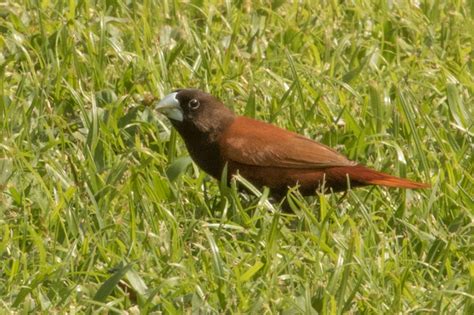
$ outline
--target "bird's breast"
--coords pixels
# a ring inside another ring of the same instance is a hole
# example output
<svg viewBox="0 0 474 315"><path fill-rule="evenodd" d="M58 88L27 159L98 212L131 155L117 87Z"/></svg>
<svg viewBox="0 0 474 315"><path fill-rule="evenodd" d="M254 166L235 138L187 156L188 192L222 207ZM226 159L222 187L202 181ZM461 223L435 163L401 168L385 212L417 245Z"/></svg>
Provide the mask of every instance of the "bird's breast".
<svg viewBox="0 0 474 315"><path fill-rule="evenodd" d="M217 179L220 179L225 161L222 160L219 148L217 143L213 142L203 141L190 141L189 144L186 140L186 145L189 153L194 162L202 169L207 173Z"/></svg>

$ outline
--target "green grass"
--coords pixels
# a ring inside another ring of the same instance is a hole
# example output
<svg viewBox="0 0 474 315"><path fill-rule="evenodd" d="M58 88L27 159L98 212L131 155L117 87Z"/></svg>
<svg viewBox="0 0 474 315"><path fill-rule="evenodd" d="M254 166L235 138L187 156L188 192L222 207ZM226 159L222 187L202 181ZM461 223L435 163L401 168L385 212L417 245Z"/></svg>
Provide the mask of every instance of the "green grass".
<svg viewBox="0 0 474 315"><path fill-rule="evenodd" d="M470 1L315 1L287 3L283 1L220 3L216 1L89 1L9 1L0 6L0 308L3 313L53 312L206 313L399 313L474 313L474 36L474 2ZM212 180L191 163L182 141L166 120L141 102L146 92L160 97L178 87L199 87L221 98L238 113L268 121L333 146L352 159L392 174L432 183L432 189L417 191L375 188L356 189L341 199L341 195L325 195L303 199L295 190L289 197L294 214L281 214L279 205L269 202L267 190L244 194Z"/></svg>

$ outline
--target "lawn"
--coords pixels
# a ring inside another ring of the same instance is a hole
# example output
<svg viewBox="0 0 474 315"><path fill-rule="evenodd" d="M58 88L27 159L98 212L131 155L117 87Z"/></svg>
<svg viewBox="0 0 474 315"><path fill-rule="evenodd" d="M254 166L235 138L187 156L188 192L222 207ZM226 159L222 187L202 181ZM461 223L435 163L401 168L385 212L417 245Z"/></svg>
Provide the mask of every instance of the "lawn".
<svg viewBox="0 0 474 315"><path fill-rule="evenodd" d="M50 1L7 0L0 4L0 313L125 313L132 314L231 313L336 314L445 313L474 314L474 12L474 1L242 1L124 1L114 0ZM431 183L431 189L407 190L372 187L349 190L348 195L332 194L302 198L294 188L287 197L294 213L284 213L266 189L242 193L235 187L248 184L242 177L226 185L212 179L191 162L183 142L164 116L155 113L149 102L181 87L198 87L220 98L237 113L267 121L329 145L354 160L394 175Z"/></svg>

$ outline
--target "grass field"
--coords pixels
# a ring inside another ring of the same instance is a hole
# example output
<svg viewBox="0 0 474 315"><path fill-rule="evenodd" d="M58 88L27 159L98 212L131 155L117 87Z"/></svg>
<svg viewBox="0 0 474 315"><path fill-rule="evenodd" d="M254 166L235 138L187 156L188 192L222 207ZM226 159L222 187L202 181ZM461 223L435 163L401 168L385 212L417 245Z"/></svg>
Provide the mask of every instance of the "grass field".
<svg viewBox="0 0 474 315"><path fill-rule="evenodd" d="M58 1L5 1L0 6L0 313L156 313L231 313L338 314L443 313L474 314L474 1L454 1L277 1L188 1ZM148 92L159 98L178 87L198 87L217 96L238 113L267 121L330 145L352 159L395 175L433 184L431 189L416 191L365 187L348 193L301 198L296 190L288 196L295 214L282 214L279 205L268 199L268 190L245 194L211 179L191 163L183 143L166 119L147 106Z"/></svg>

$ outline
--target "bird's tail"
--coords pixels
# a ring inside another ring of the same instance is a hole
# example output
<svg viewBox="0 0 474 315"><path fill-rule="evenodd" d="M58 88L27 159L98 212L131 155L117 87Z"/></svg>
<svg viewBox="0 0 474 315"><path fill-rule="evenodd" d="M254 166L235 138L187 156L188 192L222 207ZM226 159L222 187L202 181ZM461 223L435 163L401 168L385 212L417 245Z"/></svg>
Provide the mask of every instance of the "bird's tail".
<svg viewBox="0 0 474 315"><path fill-rule="evenodd" d="M427 188L431 186L431 185L424 183L417 182L406 179L401 178L371 169L362 165L357 165L346 169L346 173L349 177L351 181L355 181L364 185L379 185L389 187L407 188L414 189L418 189Z"/></svg>

